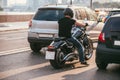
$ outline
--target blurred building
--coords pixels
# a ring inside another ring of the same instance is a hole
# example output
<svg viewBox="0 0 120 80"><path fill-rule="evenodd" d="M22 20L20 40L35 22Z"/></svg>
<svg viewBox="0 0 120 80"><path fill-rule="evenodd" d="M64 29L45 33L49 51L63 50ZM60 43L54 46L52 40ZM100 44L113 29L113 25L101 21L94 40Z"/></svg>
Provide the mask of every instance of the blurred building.
<svg viewBox="0 0 120 80"><path fill-rule="evenodd" d="M16 3L18 4L15 3L11 5L9 5L9 0L0 0L0 8L1 6L4 10L5 11L17 11L15 12L20 11L21 13L21 11L25 12L26 11L32 12L36 11L39 7L50 4L56 4L57 2L60 3L62 2L62 4L70 4L70 2L71 0L58 0L59 1L55 0L26 0L26 3L22 4ZM76 4L82 6L88 6L89 7L90 6L90 2L91 0L72 0L74 2L71 3ZM92 0L93 2L105 3L106 2L115 2L116 1L120 2L120 0Z"/></svg>
<svg viewBox="0 0 120 80"><path fill-rule="evenodd" d="M105 3L112 2L120 2L120 0L93 0L93 2Z"/></svg>
<svg viewBox="0 0 120 80"><path fill-rule="evenodd" d="M7 5L7 0L0 0L0 6L2 7L6 7Z"/></svg>
<svg viewBox="0 0 120 80"><path fill-rule="evenodd" d="M27 3L25 3L29 6L27 6L29 10L34 11L40 7L46 5L51 4L55 4L56 2L56 0L27 0Z"/></svg>
<svg viewBox="0 0 120 80"><path fill-rule="evenodd" d="M0 8L2 4L2 0L0 0Z"/></svg>

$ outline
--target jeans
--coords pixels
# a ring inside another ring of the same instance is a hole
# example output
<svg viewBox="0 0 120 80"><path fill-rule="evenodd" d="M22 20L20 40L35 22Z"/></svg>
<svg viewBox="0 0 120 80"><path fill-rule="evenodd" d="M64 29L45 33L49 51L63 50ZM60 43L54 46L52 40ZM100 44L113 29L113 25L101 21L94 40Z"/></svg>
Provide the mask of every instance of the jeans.
<svg viewBox="0 0 120 80"><path fill-rule="evenodd" d="M79 58L80 62L86 61L85 60L84 51L84 47L82 45L75 37L72 37L67 40L69 41L75 45L76 46L79 53Z"/></svg>

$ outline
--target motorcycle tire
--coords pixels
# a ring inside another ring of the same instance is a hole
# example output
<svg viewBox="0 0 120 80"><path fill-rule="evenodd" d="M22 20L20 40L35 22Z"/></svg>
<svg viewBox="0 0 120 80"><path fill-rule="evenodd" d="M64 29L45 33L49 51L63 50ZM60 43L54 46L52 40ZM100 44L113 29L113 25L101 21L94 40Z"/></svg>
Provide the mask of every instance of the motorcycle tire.
<svg viewBox="0 0 120 80"><path fill-rule="evenodd" d="M62 49L57 49L55 52L55 59L54 60L50 60L50 63L54 69L58 69L62 68L65 64L65 62L63 62L63 59L65 55L61 50Z"/></svg>
<svg viewBox="0 0 120 80"><path fill-rule="evenodd" d="M85 59L88 60L92 57L93 53L93 43L91 39L87 38L88 43L85 47Z"/></svg>

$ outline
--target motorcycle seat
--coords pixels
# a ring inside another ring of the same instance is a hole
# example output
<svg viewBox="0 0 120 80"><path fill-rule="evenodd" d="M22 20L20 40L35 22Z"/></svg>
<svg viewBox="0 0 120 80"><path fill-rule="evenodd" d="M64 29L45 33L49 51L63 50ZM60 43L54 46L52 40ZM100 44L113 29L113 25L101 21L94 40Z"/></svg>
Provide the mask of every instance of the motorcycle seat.
<svg viewBox="0 0 120 80"><path fill-rule="evenodd" d="M54 41L59 41L68 39L65 37L58 37L60 38L55 38Z"/></svg>

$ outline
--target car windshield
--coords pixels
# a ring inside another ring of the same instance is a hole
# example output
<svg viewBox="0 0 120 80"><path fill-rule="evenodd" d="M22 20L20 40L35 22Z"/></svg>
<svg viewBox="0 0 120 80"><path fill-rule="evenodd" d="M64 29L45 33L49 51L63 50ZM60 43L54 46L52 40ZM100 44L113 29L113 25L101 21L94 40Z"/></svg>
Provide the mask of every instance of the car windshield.
<svg viewBox="0 0 120 80"><path fill-rule="evenodd" d="M65 9L39 9L35 15L33 19L35 20L39 20L52 21L57 21L63 17L64 15L63 14L63 10Z"/></svg>

